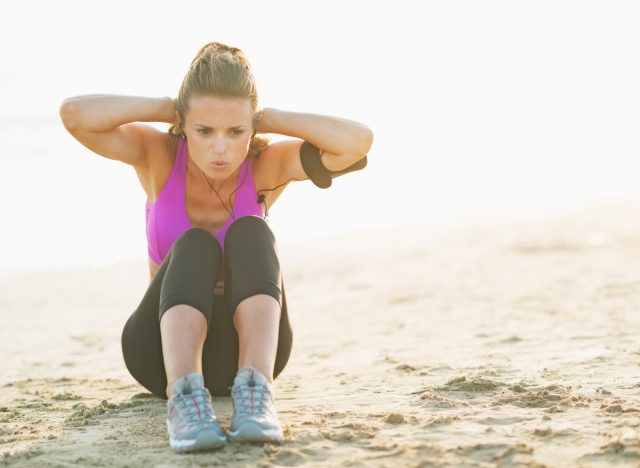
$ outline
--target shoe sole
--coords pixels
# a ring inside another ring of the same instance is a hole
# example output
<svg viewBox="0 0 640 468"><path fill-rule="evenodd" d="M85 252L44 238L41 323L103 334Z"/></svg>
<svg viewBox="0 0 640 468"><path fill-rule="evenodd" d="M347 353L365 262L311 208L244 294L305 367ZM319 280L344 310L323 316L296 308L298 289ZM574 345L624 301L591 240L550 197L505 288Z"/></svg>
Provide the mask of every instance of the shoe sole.
<svg viewBox="0 0 640 468"><path fill-rule="evenodd" d="M170 448L175 452L181 453L186 452L193 452L213 450L217 450L223 448L228 442L225 436L219 436L216 432L209 430L199 432L195 439L185 439L177 440L170 437Z"/></svg>
<svg viewBox="0 0 640 468"><path fill-rule="evenodd" d="M277 429L265 429L254 423L246 422L235 431L227 431L227 437L230 442L252 443L250 442L263 443L268 442L279 443L283 442L284 438L281 430Z"/></svg>

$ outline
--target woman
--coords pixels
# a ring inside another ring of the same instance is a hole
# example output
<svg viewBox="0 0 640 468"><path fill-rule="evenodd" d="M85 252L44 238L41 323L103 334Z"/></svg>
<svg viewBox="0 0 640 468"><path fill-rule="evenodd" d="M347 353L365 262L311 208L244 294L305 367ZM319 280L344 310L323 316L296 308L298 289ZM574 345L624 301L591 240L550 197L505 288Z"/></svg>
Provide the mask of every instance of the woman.
<svg viewBox="0 0 640 468"><path fill-rule="evenodd" d="M215 41L202 47L192 62L175 99L108 95L88 95L69 98L61 104L60 114L66 129L82 144L97 154L132 165L148 198L145 212L151 282L142 300L123 328L122 341L124 360L133 377L156 396L168 399L167 422L171 449L180 452L221 448L228 440L243 442L283 441L283 434L273 402L273 379L281 373L290 355L292 337L275 239L265 219L269 210L290 181L310 179L319 187L328 187L332 178L363 167L373 138L370 129L356 122L326 116L289 112L272 108L258 109L258 95L250 66L242 51ZM234 411L230 429L226 434L215 417L210 396L231 393ZM277 133L297 138L271 144L257 133ZM172 125L166 133L139 122L166 122Z"/></svg>

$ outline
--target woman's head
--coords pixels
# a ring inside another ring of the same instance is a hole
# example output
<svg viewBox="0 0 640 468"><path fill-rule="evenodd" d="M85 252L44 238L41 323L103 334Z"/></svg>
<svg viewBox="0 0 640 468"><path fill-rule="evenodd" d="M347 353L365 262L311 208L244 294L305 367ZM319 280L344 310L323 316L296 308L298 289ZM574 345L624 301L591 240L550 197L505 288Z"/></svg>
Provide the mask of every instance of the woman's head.
<svg viewBox="0 0 640 468"><path fill-rule="evenodd" d="M248 61L242 50L217 42L211 42L202 47L193 60L180 88L176 101L176 122L169 130L171 134L184 136L188 141L190 154L195 163L211 178L226 178L236 170L247 155L258 156L261 150L268 144L268 140L255 136L255 117L258 110L258 98L255 80ZM216 160L223 160L229 163L223 171L206 170L208 163Z"/></svg>

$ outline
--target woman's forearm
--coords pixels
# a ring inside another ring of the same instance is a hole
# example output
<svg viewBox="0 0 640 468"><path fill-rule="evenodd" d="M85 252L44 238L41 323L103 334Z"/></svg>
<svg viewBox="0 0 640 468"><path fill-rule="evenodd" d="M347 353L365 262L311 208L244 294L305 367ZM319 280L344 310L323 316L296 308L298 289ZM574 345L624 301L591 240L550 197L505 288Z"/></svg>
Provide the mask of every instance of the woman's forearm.
<svg viewBox="0 0 640 468"><path fill-rule="evenodd" d="M98 132L110 130L120 125L131 122L162 122L173 123L175 116L174 112L175 106L174 101L169 97L163 97L159 98L149 97L97 94L76 96L67 99L61 104L60 113L67 129L80 128Z"/></svg>
<svg viewBox="0 0 640 468"><path fill-rule="evenodd" d="M323 115L285 111L269 107L263 109L257 128L257 133L275 133L303 139L323 150L332 153L344 155L366 155L372 145L373 133L366 125L345 119Z"/></svg>

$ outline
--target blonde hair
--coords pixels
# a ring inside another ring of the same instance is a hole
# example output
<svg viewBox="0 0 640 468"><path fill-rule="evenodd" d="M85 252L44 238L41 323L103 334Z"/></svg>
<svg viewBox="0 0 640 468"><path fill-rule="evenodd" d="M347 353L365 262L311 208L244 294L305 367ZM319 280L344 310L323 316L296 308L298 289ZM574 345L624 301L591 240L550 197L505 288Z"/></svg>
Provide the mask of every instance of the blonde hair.
<svg viewBox="0 0 640 468"><path fill-rule="evenodd" d="M256 83L249 63L245 55L240 49L218 42L212 42L204 45L195 56L183 81L176 100L176 109L180 116L180 123L171 125L168 132L173 135L183 135L184 118L189 109L189 103L192 96L208 96L242 98L249 100L254 115L253 124L254 131L248 152L248 156L257 158L265 147L270 143L268 138L255 135L258 111L258 97Z"/></svg>

